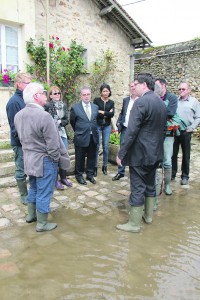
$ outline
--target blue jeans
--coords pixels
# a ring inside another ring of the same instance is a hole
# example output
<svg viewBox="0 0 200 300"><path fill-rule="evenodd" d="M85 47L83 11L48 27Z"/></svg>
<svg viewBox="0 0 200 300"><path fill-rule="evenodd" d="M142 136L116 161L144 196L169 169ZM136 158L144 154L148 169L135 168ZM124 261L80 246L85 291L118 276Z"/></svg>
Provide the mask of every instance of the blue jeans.
<svg viewBox="0 0 200 300"><path fill-rule="evenodd" d="M61 138L64 144L66 149L68 149L68 139L64 137L61 136Z"/></svg>
<svg viewBox="0 0 200 300"><path fill-rule="evenodd" d="M126 131L127 128L125 127L123 127L121 131L120 138L120 146L123 142ZM125 166L118 166L118 174L125 175Z"/></svg>
<svg viewBox="0 0 200 300"><path fill-rule="evenodd" d="M163 165L164 169L168 169L172 168L172 161L173 149L174 137L167 137L166 135L164 142L164 154Z"/></svg>
<svg viewBox="0 0 200 300"><path fill-rule="evenodd" d="M55 183L57 175L57 171L58 163L56 162L52 162L48 157L44 157L43 162L43 176L41 177L29 176L30 187L29 189L27 201L30 203L36 203L36 209L41 213L48 213L50 210L50 203L54 190Z"/></svg>
<svg viewBox="0 0 200 300"><path fill-rule="evenodd" d="M109 144L111 129L111 125L107 125L109 126L98 126L99 138L99 142L97 146L96 159L96 168L98 165L98 157L99 151L101 140L101 132L102 134L102 138L103 156L103 166L107 166L108 164L108 160Z"/></svg>
<svg viewBox="0 0 200 300"><path fill-rule="evenodd" d="M15 154L15 179L18 180L25 180L26 178L26 176L24 172L24 165L23 154L22 147L20 146L15 146L14 145L13 150Z"/></svg>

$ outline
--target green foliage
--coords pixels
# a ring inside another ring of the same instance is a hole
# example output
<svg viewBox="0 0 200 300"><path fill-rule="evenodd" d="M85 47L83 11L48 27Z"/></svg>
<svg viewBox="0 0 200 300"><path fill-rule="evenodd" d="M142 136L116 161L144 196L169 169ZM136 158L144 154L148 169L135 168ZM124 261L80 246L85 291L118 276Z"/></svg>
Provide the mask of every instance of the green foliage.
<svg viewBox="0 0 200 300"><path fill-rule="evenodd" d="M76 99L77 85L78 87L77 80L79 75L85 72L83 69L84 64L84 60L81 56L85 50L83 46L77 44L75 40L71 41L70 48L65 49L62 45L58 37L51 36L49 41L50 71L50 81L47 85L57 85L61 89L64 99L67 100L68 104L72 103ZM37 43L32 38L26 42L26 50L30 57L33 62L33 65L27 65L27 72L33 75L35 79L45 84L47 79L47 68L46 70L47 58L46 47L44 43L44 39L39 39Z"/></svg>
<svg viewBox="0 0 200 300"><path fill-rule="evenodd" d="M117 145L120 145L120 133L117 132L119 131L113 130L110 135L110 138L109 143Z"/></svg>
<svg viewBox="0 0 200 300"><path fill-rule="evenodd" d="M89 82L91 87L93 97L95 97L99 95L99 88L101 85L101 84L105 83L109 76L111 74L115 67L115 59L113 54L111 50L109 49L107 49L103 54L102 58L97 59L93 64L90 71L91 74L89 78Z"/></svg>

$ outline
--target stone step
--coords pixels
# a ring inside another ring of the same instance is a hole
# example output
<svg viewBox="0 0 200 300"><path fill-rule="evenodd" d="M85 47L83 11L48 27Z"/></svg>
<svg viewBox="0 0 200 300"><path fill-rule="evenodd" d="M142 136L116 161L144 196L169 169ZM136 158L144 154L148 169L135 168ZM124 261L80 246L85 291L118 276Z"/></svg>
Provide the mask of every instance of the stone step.
<svg viewBox="0 0 200 300"><path fill-rule="evenodd" d="M13 175L11 176L7 176L0 178L0 188L2 188L15 187L17 185L16 182L16 181Z"/></svg>
<svg viewBox="0 0 200 300"><path fill-rule="evenodd" d="M14 153L12 149L7 149L3 150L5 149L2 150L1 148L0 153L0 163L6 162L10 162L14 161Z"/></svg>
<svg viewBox="0 0 200 300"><path fill-rule="evenodd" d="M0 149L11 149L10 140L11 139L0 139Z"/></svg>
<svg viewBox="0 0 200 300"><path fill-rule="evenodd" d="M15 172L15 164L13 160L12 162L8 162L0 163L0 177L4 177L6 176L13 175Z"/></svg>

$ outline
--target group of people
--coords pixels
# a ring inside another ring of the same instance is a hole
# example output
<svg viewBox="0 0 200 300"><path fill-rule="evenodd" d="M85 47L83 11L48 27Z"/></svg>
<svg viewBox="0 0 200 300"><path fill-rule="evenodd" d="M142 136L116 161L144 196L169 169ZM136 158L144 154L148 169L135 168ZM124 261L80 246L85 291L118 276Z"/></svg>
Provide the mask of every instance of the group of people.
<svg viewBox="0 0 200 300"><path fill-rule="evenodd" d="M175 178L177 171L177 159L180 143L183 151L181 184L188 184L189 174L190 148L191 134L200 122L200 106L198 101L190 95L190 89L188 83L181 83L179 89L180 97L167 91L165 79L155 79L150 73L140 73L130 85L130 96L123 99L122 109L117 120L117 125L120 136L120 150L116 159L118 166L118 172L111 180L120 180L125 174L125 166L129 166L131 193L129 198L130 210L129 223L117 225L117 229L139 233L142 216L146 223L152 223L153 211L157 202L155 183L156 171L161 165L164 169L164 190L167 195L172 195L170 183ZM22 204L28 205L28 214L25 221L29 223L37 221L36 231L47 231L56 228L57 224L48 222L48 214L50 210L50 202L55 188L63 190L65 185L71 188L72 184L66 176L70 163L68 152L68 140L65 127L68 123L67 109L66 105L62 100L62 94L60 88L56 86L52 86L47 94L42 85L31 81L31 75L24 73L18 73L15 82L16 91L7 104L6 110L11 130L11 144L15 153L15 161L16 169L15 176L19 190ZM75 162L75 178L79 184L86 185L88 180L95 185L98 171L98 160L101 142L102 142L103 157L102 172L107 176L109 141L112 127L111 122L115 112L114 101L110 99L111 89L108 84L102 84L100 88L100 96L91 101L91 90L88 86L82 88L80 94L80 101L71 107L69 120L74 132ZM177 113L182 119L182 124L187 124L185 128L180 126L177 132L172 128L167 126L167 122L171 122ZM27 191L26 176L29 176L30 187Z"/></svg>

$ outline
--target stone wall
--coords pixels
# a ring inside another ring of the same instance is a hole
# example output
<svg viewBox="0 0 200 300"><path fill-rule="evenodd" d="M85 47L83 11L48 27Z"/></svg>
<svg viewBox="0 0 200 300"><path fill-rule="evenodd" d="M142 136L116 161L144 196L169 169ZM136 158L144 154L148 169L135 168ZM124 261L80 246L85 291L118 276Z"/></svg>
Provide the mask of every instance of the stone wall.
<svg viewBox="0 0 200 300"><path fill-rule="evenodd" d="M135 75L140 72L148 72L152 73L156 77L166 78L169 90L177 94L179 84L181 81L185 81L189 83L193 94L200 102L200 39L166 46L158 47L154 49L147 49L142 53L137 53L135 61Z"/></svg>
<svg viewBox="0 0 200 300"><path fill-rule="evenodd" d="M102 56L103 51L105 51L109 48L113 53L116 59L116 68L113 75L108 78L107 83L110 84L112 92L112 99L116 101L117 112L121 107L122 98L128 93L129 89L128 87L130 75L130 56L133 52L133 48L130 44L130 39L125 34L112 20L105 16L101 17L99 14L100 10L95 1L91 0L69 0L57 1L49 1L50 5L49 35L54 35L59 37L65 47L69 47L70 42L75 39L78 43L83 45L88 50L86 51L88 72L91 65L94 61ZM45 36L45 30L46 30L44 5L42 5L42 1L38 0L36 2L36 37ZM82 79L79 85L87 84L88 73ZM93 95L94 98L97 95Z"/></svg>

